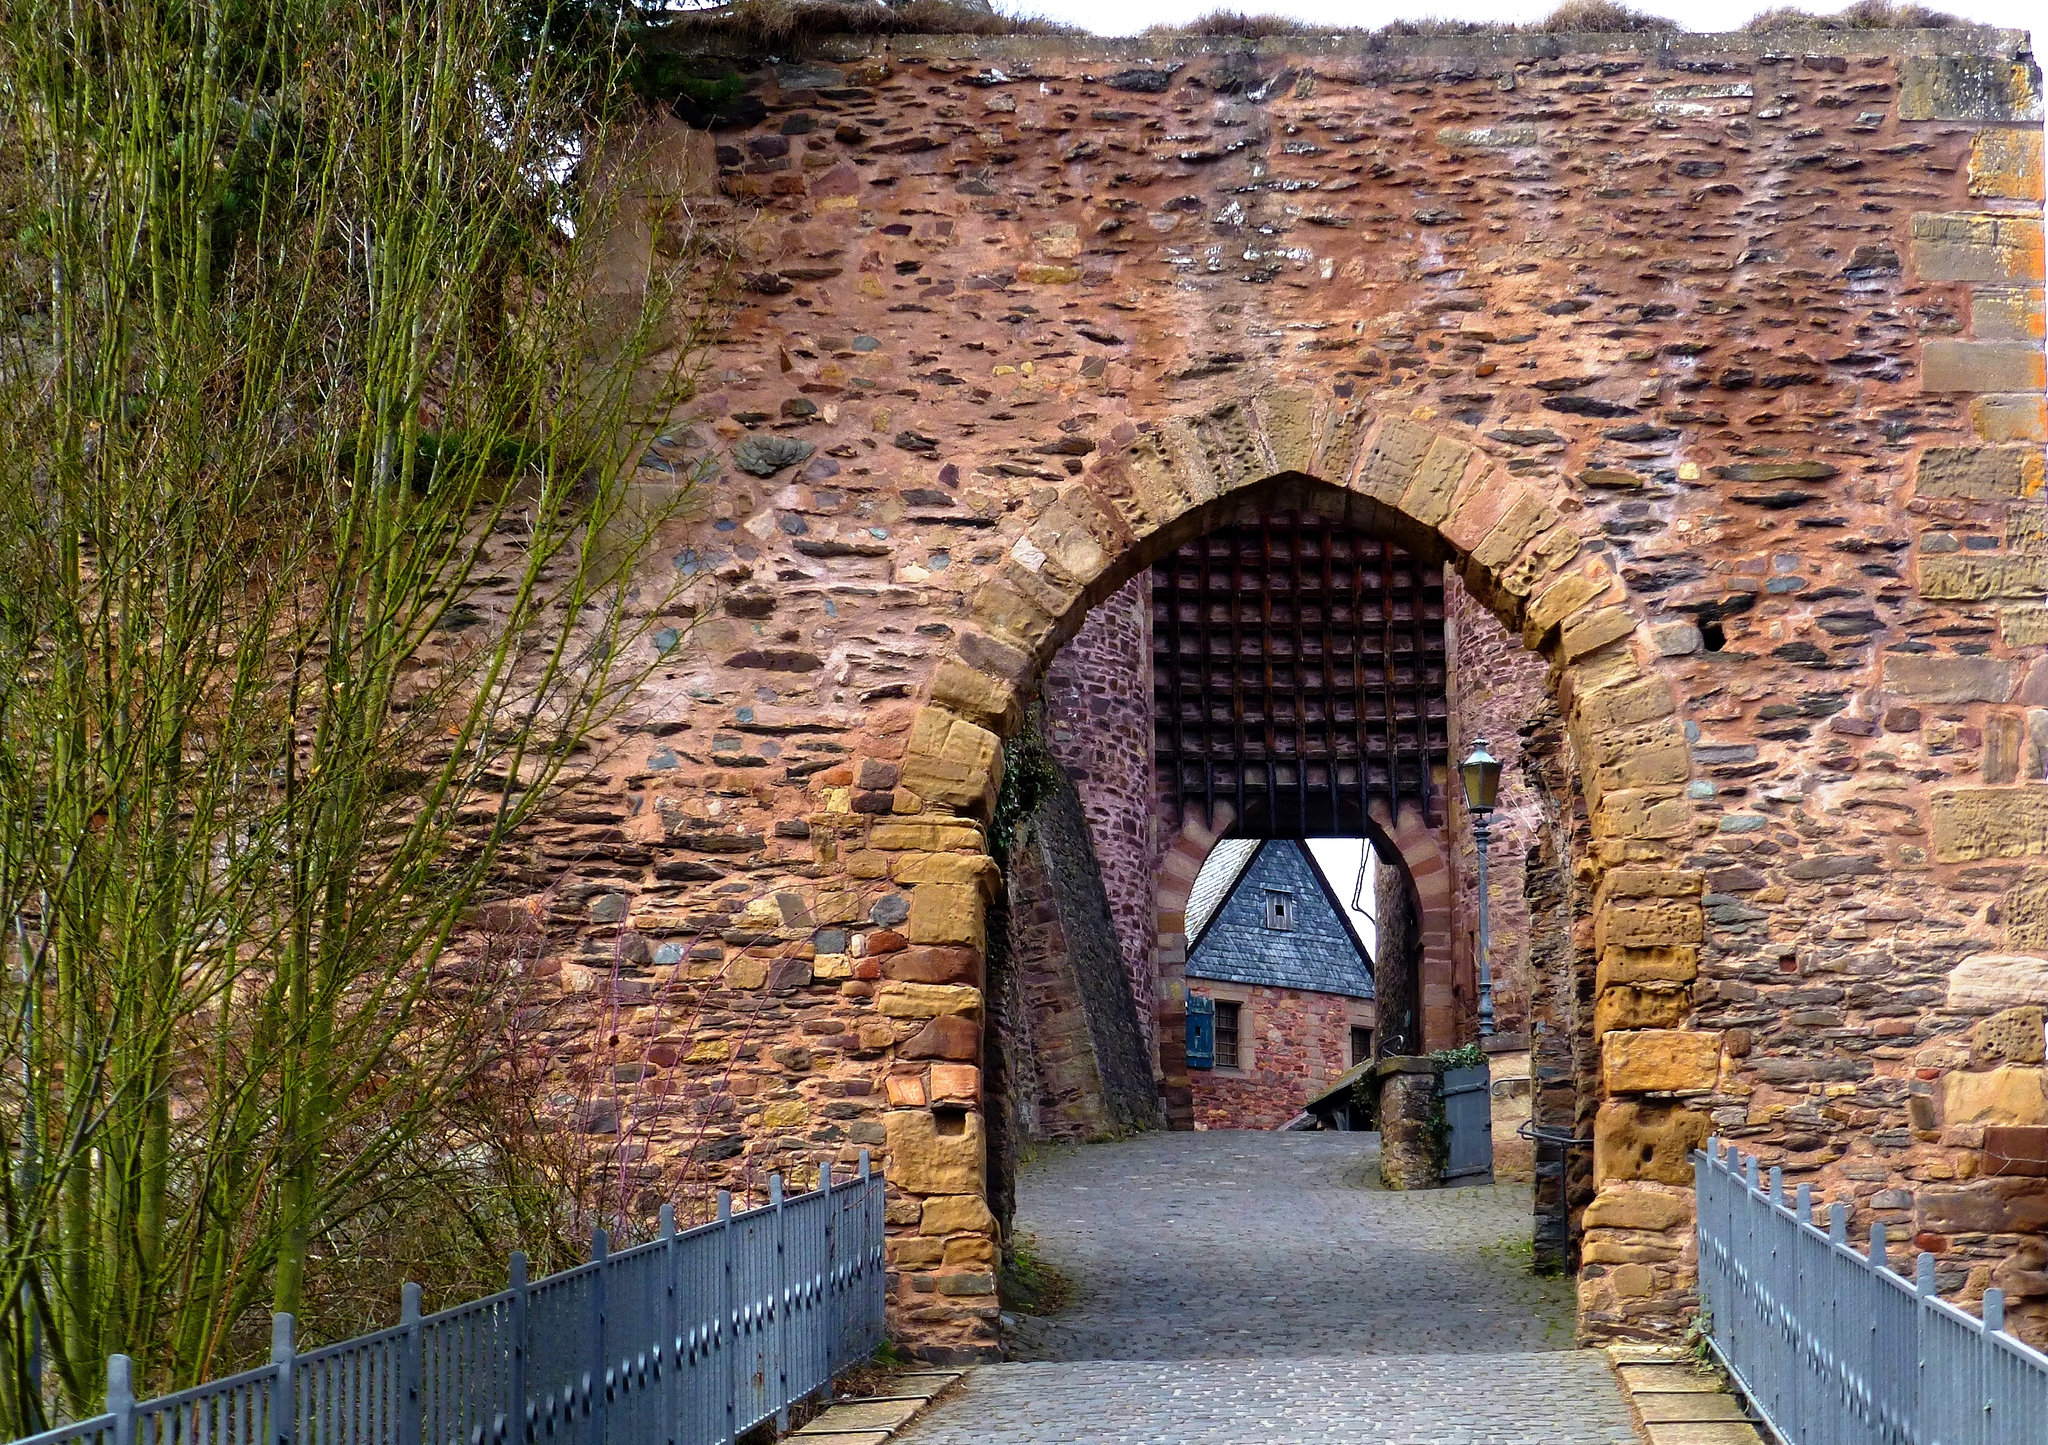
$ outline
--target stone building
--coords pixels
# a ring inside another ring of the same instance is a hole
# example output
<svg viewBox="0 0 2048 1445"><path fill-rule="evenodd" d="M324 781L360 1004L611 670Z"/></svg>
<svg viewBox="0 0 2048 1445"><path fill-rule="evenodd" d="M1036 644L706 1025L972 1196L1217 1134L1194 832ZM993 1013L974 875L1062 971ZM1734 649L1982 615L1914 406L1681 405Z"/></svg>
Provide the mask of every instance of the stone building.
<svg viewBox="0 0 2048 1445"><path fill-rule="evenodd" d="M1185 974L1189 994L1209 1001L1210 1048L1206 1059L1189 1058L1195 1128L1276 1128L1295 1116L1322 1087L1371 1055L1375 1000L1369 938L1306 847L1292 840L1232 840L1218 845L1190 895L1186 926L1189 945Z"/></svg>
<svg viewBox="0 0 2048 1445"><path fill-rule="evenodd" d="M1376 1035L1417 1051L1467 1036L1475 1003L1468 835L1446 767L1477 732L1513 752L1499 887L1507 996L1527 1023L1537 1121L1566 1143L1536 1165L1549 1245L1575 1264L1585 1333L1676 1331L1694 1303L1688 1152L1715 1131L1938 1256L1937 1288L1967 1307L1998 1283L2022 1332L2048 1329L2048 1109L2037 1008L2048 1002L2048 554L2043 492L2041 84L2023 33L1965 29L1712 36L1281 37L1266 41L900 38L824 44L802 61L734 60L751 104L716 133L653 124L609 273L626 290L683 221L727 228L743 285L702 358L703 389L659 424L637 482L658 495L701 460L711 471L667 550L697 583L663 619L682 635L531 851L563 988L590 1013L554 1039L567 1078L630 1081L584 1127L615 1130L622 1170L675 1194L874 1151L889 1171L894 1327L932 1359L993 1344L1003 1121L1027 1117L997 1017L1013 983L990 978L991 926L1025 886L989 852L1006 746L1041 703L1095 851L1103 939L1131 1011L1046 1034L1061 1067L1030 1105L1089 1129L1088 1071L1127 1104L1132 1043L1169 1123L1194 1122L1185 1038L1187 893L1217 838L1309 835L1327 812L1375 839L1384 864Z"/></svg>

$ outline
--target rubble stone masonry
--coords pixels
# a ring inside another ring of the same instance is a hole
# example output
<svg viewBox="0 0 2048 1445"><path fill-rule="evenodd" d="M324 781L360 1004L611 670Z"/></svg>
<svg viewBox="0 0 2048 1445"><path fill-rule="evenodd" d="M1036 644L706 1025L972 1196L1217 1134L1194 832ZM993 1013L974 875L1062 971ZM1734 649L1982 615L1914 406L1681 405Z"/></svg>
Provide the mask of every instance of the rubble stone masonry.
<svg viewBox="0 0 2048 1445"><path fill-rule="evenodd" d="M1570 859L1599 1038L1581 1320L1603 1333L1675 1330L1692 1299L1687 1151L1715 1130L1939 1254L1942 1292L1966 1304L2001 1282L2022 1332L2043 1332L2048 1188L2038 1006L2048 1002L2048 535L2043 516L2041 78L2017 32L1956 31L1229 41L919 38L825 47L805 62L745 68L761 119L710 134L656 126L619 234L619 285L688 218L730 229L744 286L713 339L699 395L666 421L636 480L658 493L700 457L713 472L663 556L697 580L670 650L605 758L535 841L559 978L591 1006L589 1030L559 1037L565 1079L633 1077L622 1109L571 1116L630 1145L637 1178L706 1185L873 1151L889 1171L893 1328L931 1359L988 1351L997 1313L980 1078L987 906L1002 884L985 846L1005 738L1085 614L1192 536L1279 507L1321 512L1443 563L1546 667L1586 810Z"/></svg>

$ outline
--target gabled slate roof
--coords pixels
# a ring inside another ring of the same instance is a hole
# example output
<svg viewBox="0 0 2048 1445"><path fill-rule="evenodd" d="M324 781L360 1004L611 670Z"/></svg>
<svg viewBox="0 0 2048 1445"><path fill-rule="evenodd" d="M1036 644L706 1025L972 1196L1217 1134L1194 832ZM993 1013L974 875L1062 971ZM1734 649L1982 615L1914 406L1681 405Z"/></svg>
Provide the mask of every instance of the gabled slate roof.
<svg viewBox="0 0 2048 1445"><path fill-rule="evenodd" d="M1259 847L1260 840L1253 838L1227 838L1215 843L1190 891L1186 906L1183 933L1188 939L1198 939Z"/></svg>
<svg viewBox="0 0 2048 1445"><path fill-rule="evenodd" d="M1371 966L1340 904L1305 850L1293 840L1270 840L1253 844L1248 859L1236 868L1221 900L1198 929L1193 927L1191 894L1189 936L1194 939L1186 968L1187 977L1270 987L1299 989L1363 998L1375 997ZM1293 927L1285 931L1265 927L1266 891L1280 889L1292 894Z"/></svg>

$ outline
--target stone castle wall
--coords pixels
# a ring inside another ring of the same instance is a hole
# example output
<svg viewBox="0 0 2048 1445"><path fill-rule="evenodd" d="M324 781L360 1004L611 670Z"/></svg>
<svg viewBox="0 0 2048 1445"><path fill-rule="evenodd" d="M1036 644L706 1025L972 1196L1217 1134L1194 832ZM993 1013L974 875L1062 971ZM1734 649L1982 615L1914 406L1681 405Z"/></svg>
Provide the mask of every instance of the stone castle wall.
<svg viewBox="0 0 2048 1445"><path fill-rule="evenodd" d="M1155 836L1151 651L1152 605L1149 573L1141 573L1094 609L1048 668L1044 689L1046 740L1050 750L1078 787L1102 876L1128 986L1145 1036L1148 1056L1156 1057L1157 1006L1153 960L1157 932L1156 867L1160 846Z"/></svg>
<svg viewBox="0 0 2048 1445"><path fill-rule="evenodd" d="M1581 1317L1602 1330L1673 1330L1688 1310L1686 1148L1718 1129L1857 1214L1902 1226L1944 1257L1943 1292L1968 1305L2000 1270L2030 1278L2048 1185L2021 1157L2045 1126L2010 1011L2047 1000L2048 541L2042 523L2040 78L2017 34L1944 32L1243 43L902 39L748 73L765 119L711 136L658 127L619 236L659 254L682 213L732 228L742 282L693 400L668 419L637 481L658 492L700 457L713 473L663 559L700 583L670 620L682 636L526 860L555 943L546 966L590 1017L554 1041L578 1125L619 1146L649 1186L702 1188L875 1149L889 1171L896 1328L933 1359L993 1344L993 1243L980 1086L987 907L999 884L984 838L1005 736L1085 612L1202 530L1281 506L1327 512L1443 563L1548 665L1584 808L1572 838L1581 1021L1597 1035ZM2018 1301L2017 1326L2039 1334L2048 1290Z"/></svg>
<svg viewBox="0 0 2048 1445"><path fill-rule="evenodd" d="M1541 823L1541 807L1522 761L1521 729L1547 704L1544 664L1454 577L1445 578L1445 599L1453 771L1482 735L1502 767L1500 788L1491 822L1489 849L1489 914L1496 1032L1525 1034L1529 1026L1531 927L1524 857ZM1447 793L1449 822L1446 832L1454 845L1456 974L1470 1011L1477 1008L1477 844L1455 771Z"/></svg>

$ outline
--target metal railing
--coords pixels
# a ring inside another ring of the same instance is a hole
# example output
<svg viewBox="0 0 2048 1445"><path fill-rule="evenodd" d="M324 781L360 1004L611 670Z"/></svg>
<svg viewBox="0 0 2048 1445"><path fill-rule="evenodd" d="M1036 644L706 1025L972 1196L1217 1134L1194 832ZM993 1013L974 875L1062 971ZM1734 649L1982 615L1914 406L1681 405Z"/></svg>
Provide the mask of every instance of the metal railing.
<svg viewBox="0 0 2048 1445"><path fill-rule="evenodd" d="M869 1357L884 1339L884 1182L863 1151L857 1177L835 1183L826 1163L816 1191L785 1199L780 1175L771 1177L769 1204L736 1214L722 1192L716 1221L678 1233L672 1206L663 1206L660 1237L612 1255L600 1229L589 1262L529 1283L525 1255L512 1255L508 1290L423 1317L418 1285L406 1284L399 1325L304 1353L295 1350L291 1315L274 1316L271 1364L158 1398L136 1402L128 1357L109 1359L106 1413L32 1436L18 1445L624 1445L724 1445L825 1385L839 1370Z"/></svg>
<svg viewBox="0 0 2048 1445"><path fill-rule="evenodd" d="M1832 1204L1825 1229L1817 1222L1808 1185L1788 1198L1781 1168L1771 1168L1767 1187L1759 1187L1757 1162L1711 1140L1706 1154L1695 1153L1700 1287L1712 1349L1771 1428L1790 1445L2039 1445L2048 1438L2048 1357L2004 1333L2004 1294L1986 1290L1981 1321L1937 1297L1934 1255L1920 1252L1912 1279L1889 1268L1885 1226L1873 1223L1866 1250L1849 1244L1847 1205Z"/></svg>

